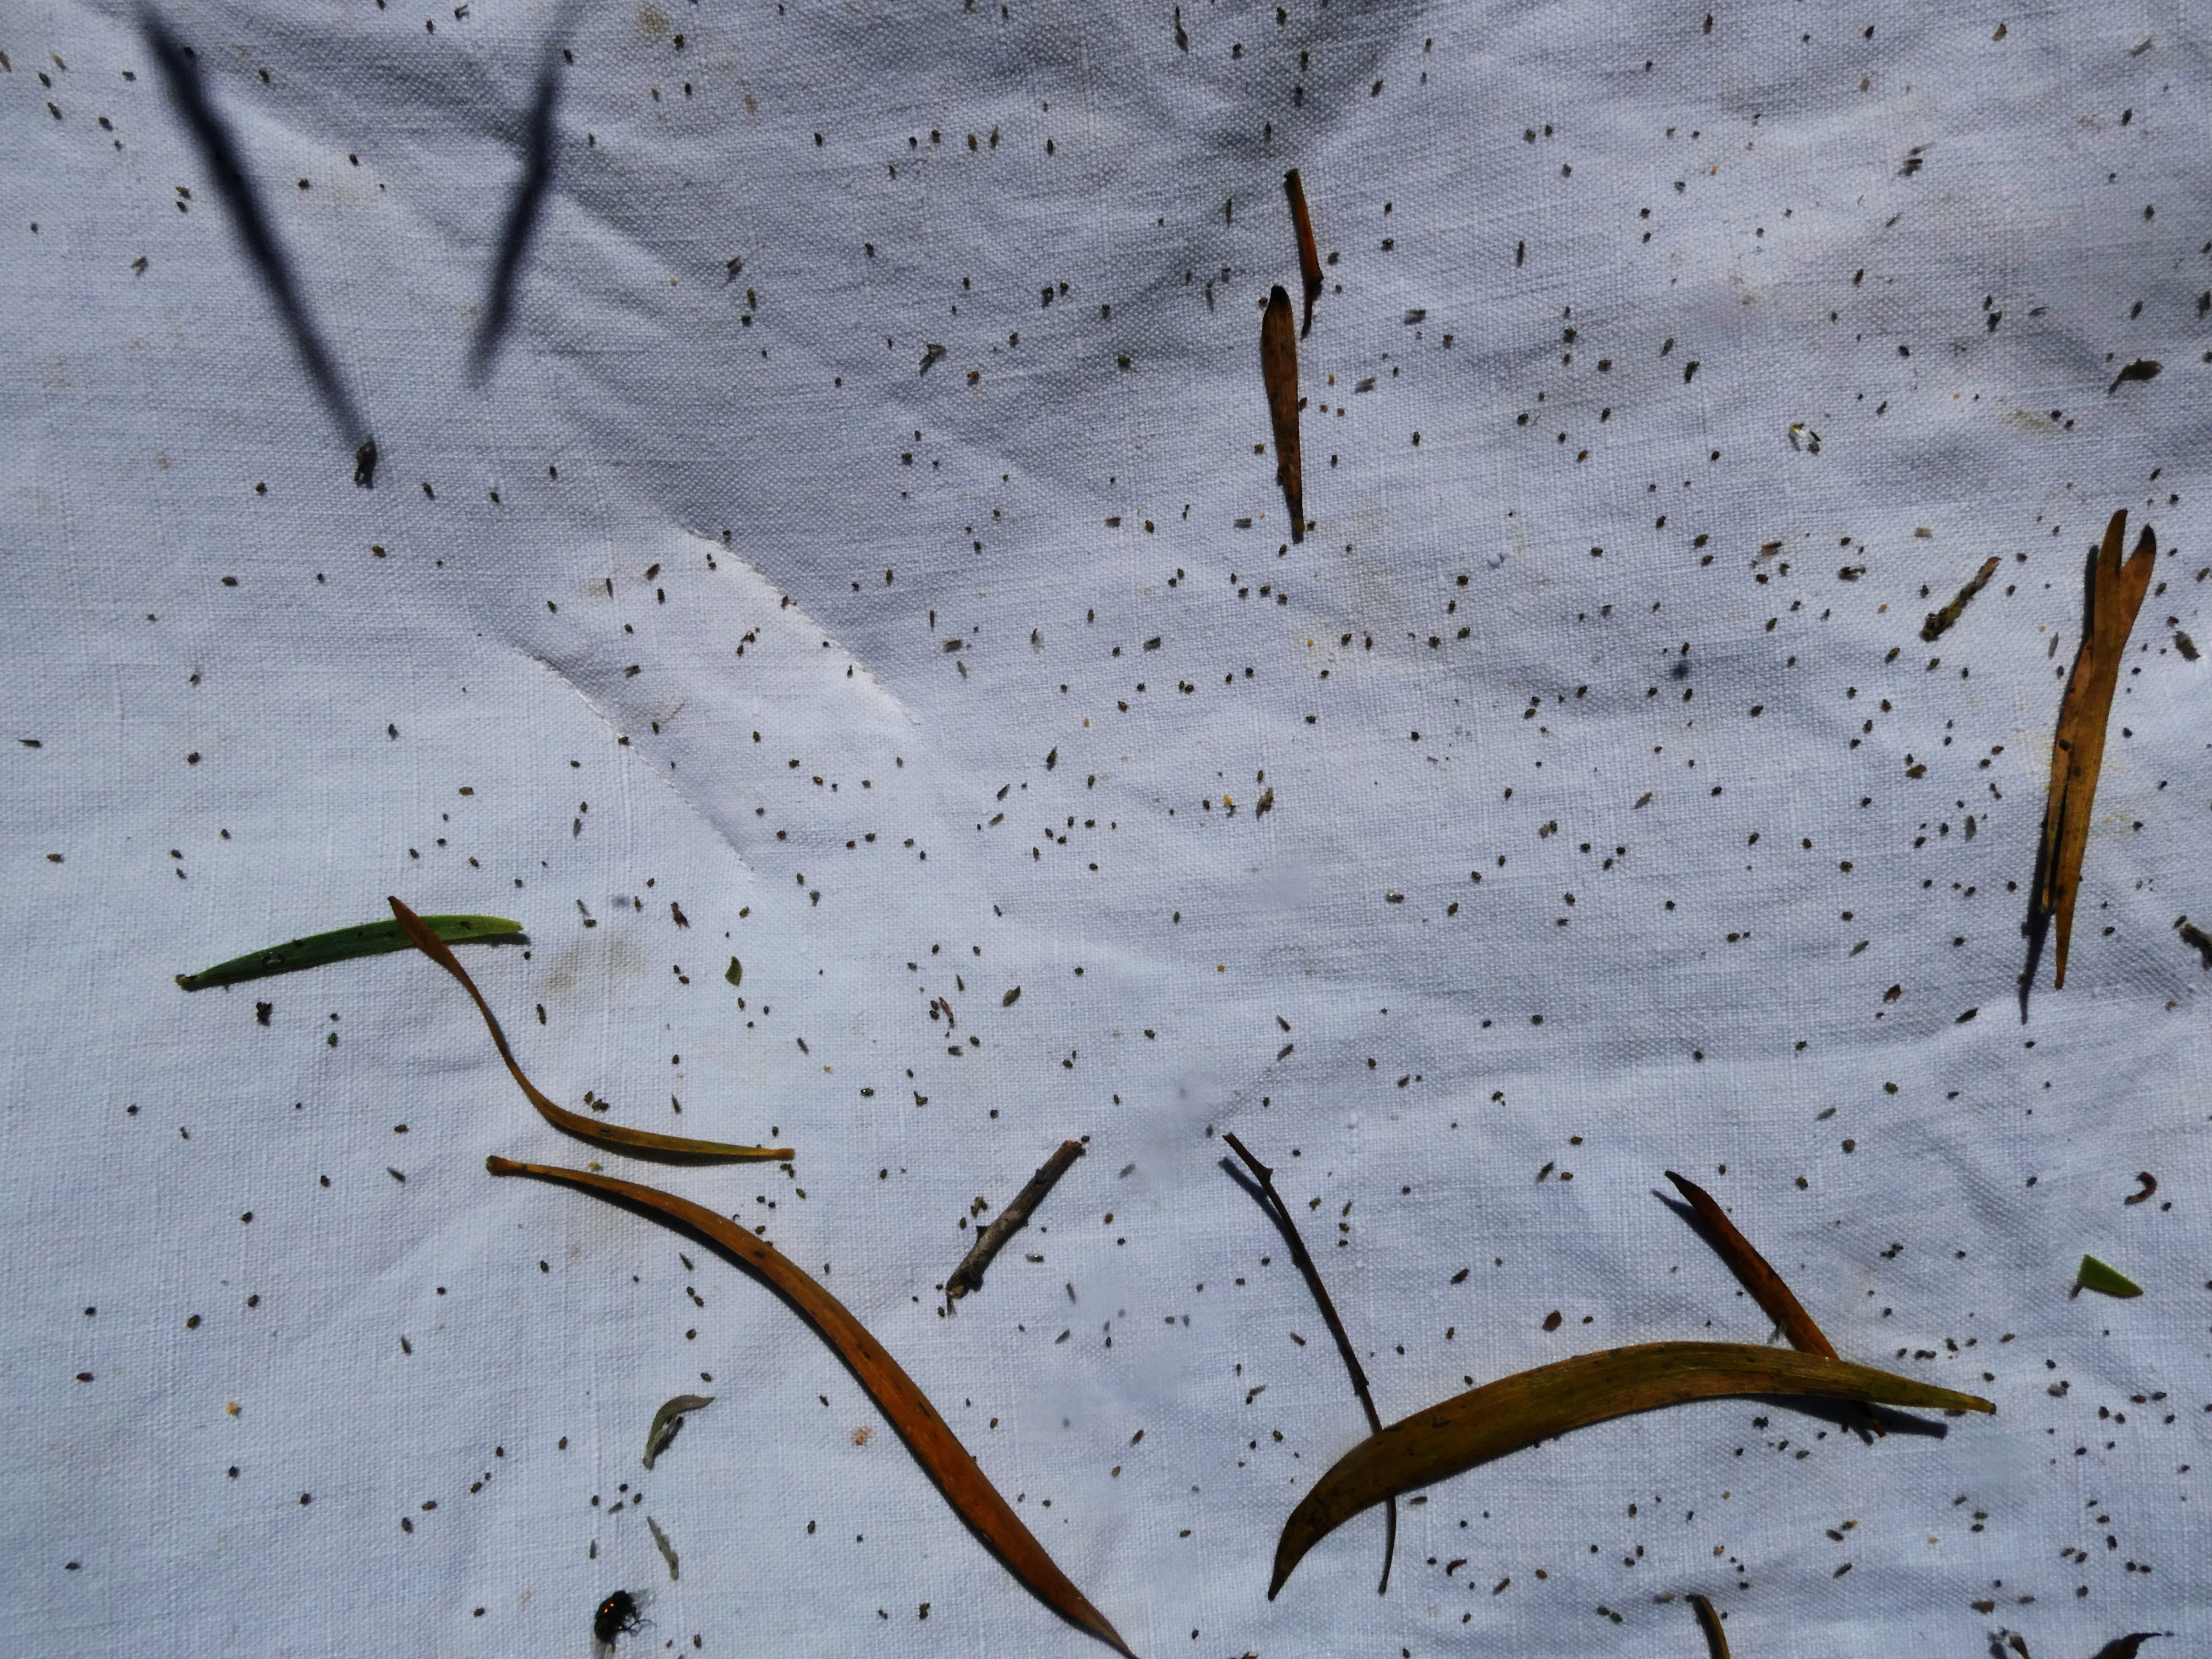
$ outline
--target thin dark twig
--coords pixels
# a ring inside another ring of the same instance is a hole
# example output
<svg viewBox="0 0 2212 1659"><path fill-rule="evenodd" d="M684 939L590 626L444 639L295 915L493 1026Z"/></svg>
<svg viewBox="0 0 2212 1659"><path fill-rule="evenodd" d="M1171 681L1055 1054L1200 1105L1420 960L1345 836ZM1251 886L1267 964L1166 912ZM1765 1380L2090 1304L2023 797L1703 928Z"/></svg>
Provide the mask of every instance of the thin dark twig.
<svg viewBox="0 0 2212 1659"><path fill-rule="evenodd" d="M1085 1148L1079 1140L1066 1139L1056 1149L1015 1198L987 1228L981 1231L970 1250L945 1284L948 1305L982 1286L984 1273L1006 1241L1028 1221L1030 1215Z"/></svg>
<svg viewBox="0 0 2212 1659"><path fill-rule="evenodd" d="M1346 1366L1352 1384L1374 1432L1380 1434L1382 1425L1364 1370L1315 1264L1298 1234L1291 1212L1272 1182L1272 1169L1261 1163L1234 1134L1224 1131L1222 1139L1252 1170L1291 1251L1293 1261L1303 1274ZM1377 1595L1386 1594L1395 1553L1397 1508L1394 1496L1386 1508L1386 1552Z"/></svg>

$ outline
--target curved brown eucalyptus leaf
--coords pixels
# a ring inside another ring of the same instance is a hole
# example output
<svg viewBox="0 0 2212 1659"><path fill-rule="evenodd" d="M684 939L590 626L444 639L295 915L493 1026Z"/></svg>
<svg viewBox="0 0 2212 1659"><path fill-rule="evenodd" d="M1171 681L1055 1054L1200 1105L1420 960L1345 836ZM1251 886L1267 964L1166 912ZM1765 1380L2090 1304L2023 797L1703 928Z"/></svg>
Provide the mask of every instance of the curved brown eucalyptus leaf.
<svg viewBox="0 0 2212 1659"><path fill-rule="evenodd" d="M453 975L474 1000L487 1025L496 1048L515 1081L538 1111L553 1126L580 1139L632 1155L684 1161L787 1160L795 1156L792 1149L763 1147L688 1139L600 1123L561 1107L536 1088L520 1067L500 1024L480 991L445 942L395 896L387 899L400 927L416 946Z"/></svg>
<svg viewBox="0 0 2212 1659"><path fill-rule="evenodd" d="M714 1246L775 1291L823 1338L884 1414L916 1460L962 1519L1026 1588L1055 1613L1127 1656L1135 1657L1115 1630L1057 1566L908 1374L836 1297L763 1239L699 1204L651 1187L584 1170L522 1163L493 1156L485 1165L495 1175L524 1175L592 1190L642 1211Z"/></svg>
<svg viewBox="0 0 2212 1659"><path fill-rule="evenodd" d="M1730 1651L1719 1615L1709 1599L1702 1594L1690 1593L1686 1598L1692 1605L1708 1644L1709 1659L1731 1659Z"/></svg>
<svg viewBox="0 0 2212 1659"><path fill-rule="evenodd" d="M1583 1426L1640 1412L1704 1399L1778 1395L1813 1395L1921 1408L1994 1413L1992 1402L1909 1378L1826 1357L1742 1344L1662 1341L1583 1355L1516 1374L1463 1393L1372 1434L1331 1468L1293 1510L1279 1540L1269 1595L1272 1600L1305 1553L1337 1526L1374 1504Z"/></svg>

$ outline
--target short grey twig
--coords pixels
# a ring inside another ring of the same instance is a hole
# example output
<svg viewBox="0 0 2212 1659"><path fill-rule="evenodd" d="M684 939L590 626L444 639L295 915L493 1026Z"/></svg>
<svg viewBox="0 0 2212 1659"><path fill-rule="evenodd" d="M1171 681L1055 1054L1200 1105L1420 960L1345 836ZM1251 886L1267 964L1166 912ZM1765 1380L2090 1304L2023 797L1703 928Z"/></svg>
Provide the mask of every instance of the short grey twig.
<svg viewBox="0 0 2212 1659"><path fill-rule="evenodd" d="M1026 1224L1030 1215L1085 1149L1080 1142L1071 1139L1057 1148L1015 1198L987 1228L981 1230L970 1250L945 1284L948 1304L981 1287L985 1273L1008 1238Z"/></svg>

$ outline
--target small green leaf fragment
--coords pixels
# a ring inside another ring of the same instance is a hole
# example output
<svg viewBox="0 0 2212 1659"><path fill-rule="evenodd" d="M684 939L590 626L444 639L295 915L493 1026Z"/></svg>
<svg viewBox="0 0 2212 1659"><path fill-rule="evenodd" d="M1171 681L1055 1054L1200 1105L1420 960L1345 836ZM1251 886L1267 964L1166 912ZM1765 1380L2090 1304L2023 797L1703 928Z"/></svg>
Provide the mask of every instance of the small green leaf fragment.
<svg viewBox="0 0 2212 1659"><path fill-rule="evenodd" d="M652 1469L657 1458L669 1449L682 1427L686 1413L700 1409L712 1403L714 1397L693 1395L680 1395L667 1401L656 1412L651 1422L643 1463L645 1468Z"/></svg>
<svg viewBox="0 0 2212 1659"><path fill-rule="evenodd" d="M742 963L733 955L724 976L726 981L734 987L741 986L743 976Z"/></svg>
<svg viewBox="0 0 2212 1659"><path fill-rule="evenodd" d="M396 921L388 920L301 938L230 960L198 973L175 975L180 988L191 991L290 972L363 957L410 949L411 941ZM440 939L449 943L521 939L523 930L520 923L501 917L467 915L437 915L420 918Z"/></svg>
<svg viewBox="0 0 2212 1659"><path fill-rule="evenodd" d="M664 1532L652 1516L647 1516L647 1522L653 1543L666 1563L672 1582L678 1581L679 1577L679 1561L678 1554Z"/></svg>
<svg viewBox="0 0 2212 1659"><path fill-rule="evenodd" d="M2079 1273L2079 1286L2119 1298L2131 1298L2143 1294L2142 1287L2111 1267L2092 1255L2085 1254L2081 1260Z"/></svg>

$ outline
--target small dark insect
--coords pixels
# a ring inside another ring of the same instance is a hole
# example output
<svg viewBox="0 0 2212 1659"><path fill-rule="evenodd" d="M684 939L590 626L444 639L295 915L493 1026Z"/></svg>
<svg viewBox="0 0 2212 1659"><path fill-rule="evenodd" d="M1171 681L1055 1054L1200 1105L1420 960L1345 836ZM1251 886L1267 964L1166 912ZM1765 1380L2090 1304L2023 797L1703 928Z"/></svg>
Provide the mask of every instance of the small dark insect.
<svg viewBox="0 0 2212 1659"><path fill-rule="evenodd" d="M2157 377L2162 370L2162 363L2157 360L2138 359L2121 368L2108 389L2108 397L2115 393L2121 385L2130 382L2147 382Z"/></svg>
<svg viewBox="0 0 2212 1659"><path fill-rule="evenodd" d="M2159 1184L2154 1176L2148 1171L2140 1172L2136 1178L2140 1185L2140 1191L2124 1198L2124 1203L2131 1206L2145 1202L2155 1194Z"/></svg>
<svg viewBox="0 0 2212 1659"><path fill-rule="evenodd" d="M639 1598L628 1590L617 1590L600 1603L594 1615L592 1631L595 1649L602 1652L612 1652L617 1636L638 1631L645 1622L639 1610Z"/></svg>
<svg viewBox="0 0 2212 1659"><path fill-rule="evenodd" d="M2198 951L2208 970L2212 970L2212 936L2191 922L2185 915L2177 919L2175 925L2184 943Z"/></svg>

